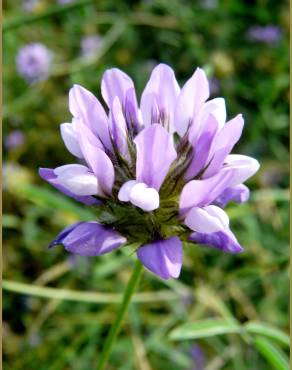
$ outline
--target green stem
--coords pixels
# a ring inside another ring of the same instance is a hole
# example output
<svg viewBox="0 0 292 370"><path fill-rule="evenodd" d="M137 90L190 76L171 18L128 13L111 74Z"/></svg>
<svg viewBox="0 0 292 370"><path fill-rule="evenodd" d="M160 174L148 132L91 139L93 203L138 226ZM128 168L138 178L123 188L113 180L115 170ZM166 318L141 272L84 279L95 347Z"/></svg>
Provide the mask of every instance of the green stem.
<svg viewBox="0 0 292 370"><path fill-rule="evenodd" d="M116 317L115 321L110 330L106 339L102 352L100 356L98 365L96 370L102 370L104 369L111 351L111 350L121 326L124 317L131 300L133 294L138 283L143 270L143 265L137 260L133 271L130 279L124 292L122 302Z"/></svg>

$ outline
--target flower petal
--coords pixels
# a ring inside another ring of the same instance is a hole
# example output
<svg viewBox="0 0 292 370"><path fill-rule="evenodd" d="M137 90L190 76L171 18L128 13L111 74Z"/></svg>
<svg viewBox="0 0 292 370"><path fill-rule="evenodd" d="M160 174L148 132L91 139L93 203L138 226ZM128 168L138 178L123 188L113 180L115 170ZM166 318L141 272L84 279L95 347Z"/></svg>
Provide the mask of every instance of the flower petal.
<svg viewBox="0 0 292 370"><path fill-rule="evenodd" d="M130 88L126 91L125 102L125 106L124 111L125 109L125 115L127 123L131 125L128 128L130 131L131 127L134 131L134 133L138 133L140 130L142 123L142 119L141 119L137 101L135 90L134 88Z"/></svg>
<svg viewBox="0 0 292 370"><path fill-rule="evenodd" d="M146 268L163 279L178 278L180 274L182 263L183 252L182 251L182 243L178 237L172 237L165 240L161 240L147 244L139 248L137 252L137 256Z"/></svg>
<svg viewBox="0 0 292 370"><path fill-rule="evenodd" d="M152 119L153 107L156 112L156 108L152 105L156 103L158 107L160 120L166 125L168 126L168 130L171 134L175 131L174 126L174 111L177 99L180 89L175 77L174 71L166 64L160 64L154 68L152 72L149 80L141 96L141 105L140 103L144 126L147 127L151 125L151 122L159 122Z"/></svg>
<svg viewBox="0 0 292 370"><path fill-rule="evenodd" d="M191 78L186 82L181 91L178 97L175 112L174 118L175 124L175 128L178 134L182 137L186 133L188 128L193 120L195 116L199 111L203 104L209 97L209 84L205 73L201 68L197 68Z"/></svg>
<svg viewBox="0 0 292 370"><path fill-rule="evenodd" d="M118 98L119 97L115 97L112 104L109 116L110 123L111 129L111 134L114 142L119 151L128 161L130 157L128 148L127 137L127 125L124 116L121 104Z"/></svg>
<svg viewBox="0 0 292 370"><path fill-rule="evenodd" d="M258 161L251 157L243 155L231 154L233 155L228 155L225 159L224 164L223 171L227 170L233 173L232 179L229 185L231 187L235 186L244 182L258 171L260 166Z"/></svg>
<svg viewBox="0 0 292 370"><path fill-rule="evenodd" d="M131 203L147 212L149 212L159 208L159 194L156 189L147 187L147 185L143 183L138 183L133 186L129 192L129 199Z"/></svg>
<svg viewBox="0 0 292 370"><path fill-rule="evenodd" d="M76 133L71 123L62 123L60 126L61 135L66 147L70 153L79 158L82 159L83 157L78 140L77 134Z"/></svg>
<svg viewBox="0 0 292 370"><path fill-rule="evenodd" d="M106 114L102 106L96 97L89 91L79 85L74 85L71 89L69 93L69 108L72 115L77 118L81 118L86 126L95 134L106 148L111 149L111 143L109 134L109 130L108 119Z"/></svg>
<svg viewBox="0 0 292 370"><path fill-rule="evenodd" d="M194 207L188 212L184 222L188 227L195 231L202 233L211 233L223 230L228 227L229 221L227 214L223 210L218 207L214 206L209 206L201 208L199 207Z"/></svg>
<svg viewBox="0 0 292 370"><path fill-rule="evenodd" d="M228 229L212 233L200 233L196 232L190 235L190 240L200 244L219 249L225 252L234 254L242 252L243 248L241 247L233 233Z"/></svg>
<svg viewBox="0 0 292 370"><path fill-rule="evenodd" d="M174 161L177 156L174 145L172 136L159 124L155 124L142 130L134 140L137 149L136 172L136 177L137 181L147 184L150 187L152 187L159 191L159 189L163 182L173 161Z"/></svg>
<svg viewBox="0 0 292 370"><path fill-rule="evenodd" d="M73 198L78 201L87 205L101 204L100 203L100 201L96 200L94 197L90 196L78 196L70 191L60 184L55 174L53 169L45 168L41 168L39 169L39 173L40 177L49 183L57 189L62 192L66 195Z"/></svg>
<svg viewBox="0 0 292 370"><path fill-rule="evenodd" d="M59 244L63 244L66 250L72 253L84 256L95 256L107 253L119 247L126 242L126 239L113 230L93 221L91 222L83 222L75 224L63 230L51 244L53 246Z"/></svg>
<svg viewBox="0 0 292 370"><path fill-rule="evenodd" d="M122 107L125 108L126 93L130 89L134 89L134 85L132 79L125 73L117 68L107 69L103 75L101 85L101 90L102 96L110 109L116 96L119 100Z"/></svg>
<svg viewBox="0 0 292 370"><path fill-rule="evenodd" d="M184 187L181 194L180 199L180 213L183 215L194 206L199 207L206 206L213 202L229 185L233 176L234 176L233 172L225 169L223 169L217 174L207 179L199 180L193 180L187 183Z"/></svg>
<svg viewBox="0 0 292 370"><path fill-rule="evenodd" d="M207 160L216 134L219 126L217 119L210 113L206 121L206 127L201 134L198 139L191 143L193 147L193 157L185 176L186 180L189 180L197 175L201 171L205 168L207 164Z"/></svg>
<svg viewBox="0 0 292 370"><path fill-rule="evenodd" d="M248 187L243 184L240 184L233 187L230 187L224 190L213 203L223 208L227 205L228 202L233 201L237 203L242 203L246 202L249 198L250 192L248 188Z"/></svg>
<svg viewBox="0 0 292 370"><path fill-rule="evenodd" d="M112 163L110 159L105 152L98 147L92 144L90 134L90 130L84 125L79 122L78 129L79 141L82 153L87 163L90 167L92 171L96 176L103 193L110 195L112 191L112 189L114 182L114 168Z"/></svg>
<svg viewBox="0 0 292 370"><path fill-rule="evenodd" d="M121 201L126 202L130 201L130 191L132 190L133 186L137 184L137 181L135 180L130 180L123 184L119 191L118 195L118 199Z"/></svg>
<svg viewBox="0 0 292 370"><path fill-rule="evenodd" d="M244 124L244 121L241 114L239 114L233 119L227 122L224 126L219 132L216 136L213 143L213 147L209 155L208 163L210 159L212 161L206 170L203 176L205 178L212 176L221 168L227 155L229 154L241 136Z"/></svg>
<svg viewBox="0 0 292 370"><path fill-rule="evenodd" d="M102 194L98 181L95 175L89 171L89 170L86 166L75 164L71 164L58 167L54 170L54 173L57 177L59 184L72 193L79 196L84 196Z"/></svg>
<svg viewBox="0 0 292 370"><path fill-rule="evenodd" d="M189 140L194 145L197 138L199 134L203 132L207 129L208 131L208 118L211 114L214 117L218 124L218 129L220 129L224 126L226 119L226 110L225 99L218 97L220 98L215 98L203 104L198 113L194 118L193 122L190 127L189 132Z"/></svg>

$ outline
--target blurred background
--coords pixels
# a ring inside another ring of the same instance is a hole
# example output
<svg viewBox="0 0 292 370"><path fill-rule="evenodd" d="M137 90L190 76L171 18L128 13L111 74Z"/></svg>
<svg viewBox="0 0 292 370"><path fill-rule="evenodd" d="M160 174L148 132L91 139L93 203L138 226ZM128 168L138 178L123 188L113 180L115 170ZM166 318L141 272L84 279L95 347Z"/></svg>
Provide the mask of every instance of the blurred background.
<svg viewBox="0 0 292 370"><path fill-rule="evenodd" d="M4 276L3 331L4 345L3 356L5 369L72 370L94 369L107 332L114 319L120 294L129 278L133 264L127 253L117 252L92 259L70 256L61 246L49 251L46 246L62 228L78 220L91 220L93 211L59 193L38 177L38 167L53 167L72 162L72 157L66 150L59 133L59 124L72 120L68 108L68 92L73 83L81 84L99 97L101 76L108 67L119 67L132 77L140 94L153 67L161 61L172 66L180 83L184 83L198 65L205 69L210 80L212 96L223 96L226 100L229 119L241 111L246 121L242 139L233 152L254 156L261 162L261 170L248 183L252 191L250 202L240 206L232 204L227 208L234 231L246 252L236 256L225 255L213 249L185 246L183 271L178 281L163 282L145 271L138 292L110 359L109 370L203 370L288 369L288 266L289 258L288 241L289 223L288 160L289 16L288 1L258 0L203 0L199 1L167 0L102 0L98 1L42 0L8 1L4 2L3 49L3 178ZM186 323L193 323L173 334L172 330ZM236 323L243 328L240 332L229 328Z"/></svg>

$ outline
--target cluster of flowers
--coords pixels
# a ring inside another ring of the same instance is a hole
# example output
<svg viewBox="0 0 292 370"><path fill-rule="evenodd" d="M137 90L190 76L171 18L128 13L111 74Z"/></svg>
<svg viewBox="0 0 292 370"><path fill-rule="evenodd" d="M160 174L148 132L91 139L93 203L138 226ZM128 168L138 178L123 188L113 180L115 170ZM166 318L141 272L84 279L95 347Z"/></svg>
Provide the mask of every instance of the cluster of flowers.
<svg viewBox="0 0 292 370"><path fill-rule="evenodd" d="M95 95L77 84L69 91L69 106L73 122L61 124L61 135L68 150L78 159L79 163L60 166L55 169L40 168L40 176L65 194L87 205L95 206L97 221L76 223L63 230L49 246L63 244L67 251L85 256L96 256L109 252L126 244L134 244L138 259L153 273L164 279L177 278L181 270L183 254L182 242L187 241L217 248L229 253L241 252L242 248L229 227L229 219L223 208L230 201L241 203L249 198L249 190L243 183L259 169L258 161L245 155L229 154L241 136L244 123L241 114L226 122L226 109L224 98L209 99L209 85L204 71L199 67L181 89L178 84L173 70L165 64L159 64L153 71L141 97L140 105L138 105L133 81L124 73L116 68L105 71L101 85L102 96L108 107L108 115Z"/></svg>

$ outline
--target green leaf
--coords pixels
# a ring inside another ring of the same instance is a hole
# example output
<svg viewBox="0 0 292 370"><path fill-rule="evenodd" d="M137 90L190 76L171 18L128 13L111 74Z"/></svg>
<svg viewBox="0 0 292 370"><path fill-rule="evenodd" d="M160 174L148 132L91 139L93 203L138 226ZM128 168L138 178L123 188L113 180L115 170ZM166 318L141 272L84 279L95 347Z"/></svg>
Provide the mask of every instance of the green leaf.
<svg viewBox="0 0 292 370"><path fill-rule="evenodd" d="M234 322L226 320L218 319L204 319L206 320L199 321L195 323L190 323L184 324L178 327L171 331L170 335L170 339L175 340L180 340L193 339L204 338L217 335L227 334L231 334L240 333L242 329L239 325Z"/></svg>
<svg viewBox="0 0 292 370"><path fill-rule="evenodd" d="M289 370L289 362L288 358L283 351L266 338L260 337L256 337L254 341L254 344L257 349L267 361L268 362L272 365L274 369L279 370Z"/></svg>
<svg viewBox="0 0 292 370"><path fill-rule="evenodd" d="M269 324L262 322L249 322L243 326L250 334L259 334L279 342L284 345L288 347L289 347L290 341L289 335L279 329L274 327Z"/></svg>

